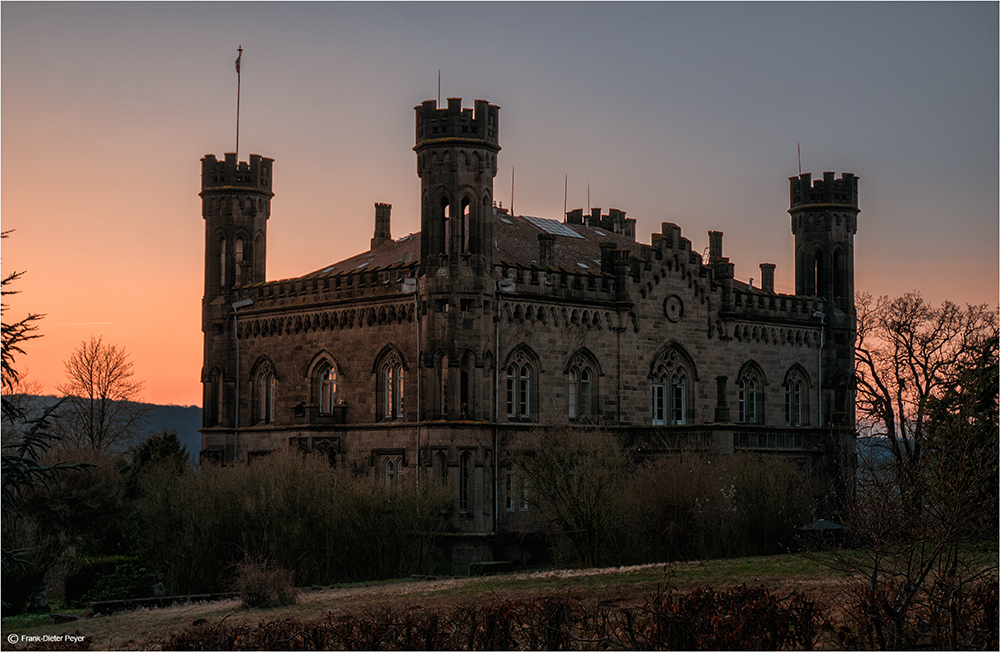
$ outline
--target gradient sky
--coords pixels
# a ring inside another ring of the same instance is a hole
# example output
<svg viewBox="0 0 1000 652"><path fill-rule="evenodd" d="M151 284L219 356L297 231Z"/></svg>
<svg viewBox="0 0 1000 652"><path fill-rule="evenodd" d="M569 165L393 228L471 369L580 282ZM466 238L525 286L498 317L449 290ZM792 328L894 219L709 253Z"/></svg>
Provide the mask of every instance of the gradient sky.
<svg viewBox="0 0 1000 652"><path fill-rule="evenodd" d="M860 177L860 213L856 247L856 289L878 295L918 290L929 300L998 304L998 3L693 3L4 3L0 5L2 109L2 229L15 231L3 244L2 271L27 270L9 312L12 319L31 311L46 313L39 340L30 343L20 365L49 393L64 379L63 361L92 334L128 348L149 402L200 404L204 224L200 214L200 157L235 151L236 47L243 45L239 159L254 153L275 159L267 270L269 280L302 275L369 248L376 202L392 203L392 233L397 238L419 229L419 181L415 173L413 106L437 96L437 74L441 71L441 98L486 99L500 106L500 156L494 196L509 205L513 167L515 213L561 219L566 174L571 208L592 206L620 208L635 218L642 243L667 220L679 224L697 252L708 248L708 230L725 231L724 250L742 280L759 277L759 262L776 262L776 290L794 291L787 177L797 175L797 144L803 172L852 172Z"/></svg>

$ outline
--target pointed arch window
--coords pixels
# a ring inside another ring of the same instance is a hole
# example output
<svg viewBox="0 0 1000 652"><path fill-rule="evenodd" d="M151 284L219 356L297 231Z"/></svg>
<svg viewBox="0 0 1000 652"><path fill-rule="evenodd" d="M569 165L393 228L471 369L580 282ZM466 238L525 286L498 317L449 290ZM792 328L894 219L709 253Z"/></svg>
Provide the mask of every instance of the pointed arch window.
<svg viewBox="0 0 1000 652"><path fill-rule="evenodd" d="M319 412L323 414L328 414L333 412L337 399L337 371L333 364L329 362L323 362L317 370L315 379L317 391L316 395L319 397Z"/></svg>
<svg viewBox="0 0 1000 652"><path fill-rule="evenodd" d="M738 422L748 424L764 424L763 403L763 397L764 377L762 371L755 362L751 361L743 366L739 373L739 378L737 382L737 399L738 409L737 418Z"/></svg>
<svg viewBox="0 0 1000 652"><path fill-rule="evenodd" d="M506 369L506 412L508 419L526 421L532 418L535 388L533 384L534 372L534 361L524 349L515 352L508 362Z"/></svg>
<svg viewBox="0 0 1000 652"><path fill-rule="evenodd" d="M585 419L592 416L593 399L592 395L593 381L593 373L590 366L581 360L570 368L568 376L568 415L570 419Z"/></svg>
<svg viewBox="0 0 1000 652"><path fill-rule="evenodd" d="M394 419L403 417L404 381L404 371L400 358L396 352L392 351L384 359L379 367L380 410L382 419Z"/></svg>
<svg viewBox="0 0 1000 652"><path fill-rule="evenodd" d="M242 285L242 271L244 251L244 242L242 238L237 238L234 245L234 279L236 287Z"/></svg>
<svg viewBox="0 0 1000 652"><path fill-rule="evenodd" d="M738 416L739 422L744 423L753 424L758 423L758 394L757 379L744 377L739 379L738 388L738 400L739 412Z"/></svg>
<svg viewBox="0 0 1000 652"><path fill-rule="evenodd" d="M460 460L459 479L459 511L466 514L470 508L470 481L472 470L472 454L467 451L462 453Z"/></svg>
<svg viewBox="0 0 1000 652"><path fill-rule="evenodd" d="M801 370L794 368L788 372L783 383L785 426L799 426L808 425L807 382L804 374Z"/></svg>
<svg viewBox="0 0 1000 652"><path fill-rule="evenodd" d="M220 241L220 264L219 285L223 288L226 284L226 241L224 237Z"/></svg>
<svg viewBox="0 0 1000 652"><path fill-rule="evenodd" d="M274 423L275 414L277 379L269 363L265 363L258 369L254 382L254 400L255 406L254 415L257 423Z"/></svg>
<svg viewBox="0 0 1000 652"><path fill-rule="evenodd" d="M688 360L676 350L670 349L659 359L651 376L652 398L652 425L683 425L688 422L689 404L689 380L693 371Z"/></svg>

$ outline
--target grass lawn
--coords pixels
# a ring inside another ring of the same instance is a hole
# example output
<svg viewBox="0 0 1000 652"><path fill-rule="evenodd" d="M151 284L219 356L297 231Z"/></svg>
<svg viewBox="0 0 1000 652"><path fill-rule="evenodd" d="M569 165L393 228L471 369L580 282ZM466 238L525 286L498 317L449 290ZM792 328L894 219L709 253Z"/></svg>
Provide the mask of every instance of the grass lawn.
<svg viewBox="0 0 1000 652"><path fill-rule="evenodd" d="M763 586L779 593L801 590L815 599L825 600L829 591L836 591L840 576L818 561L797 555L776 556L650 565L637 567L579 570L555 570L476 577L423 580L399 580L367 584L303 589L295 606L270 609L243 609L236 600L184 605L116 614L111 616L85 619L63 625L49 625L47 617L25 616L3 619L3 649L12 649L8 641L8 635L40 636L83 635L92 649L155 649L172 633L179 633L201 618L214 624L224 619L228 623L256 623L291 618L302 620L318 619L331 612L335 614L358 613L383 607L450 611L461 606L494 600L528 598L554 594L615 604L641 604L647 595L662 587L682 590L707 586L722 589L745 583L750 586Z"/></svg>

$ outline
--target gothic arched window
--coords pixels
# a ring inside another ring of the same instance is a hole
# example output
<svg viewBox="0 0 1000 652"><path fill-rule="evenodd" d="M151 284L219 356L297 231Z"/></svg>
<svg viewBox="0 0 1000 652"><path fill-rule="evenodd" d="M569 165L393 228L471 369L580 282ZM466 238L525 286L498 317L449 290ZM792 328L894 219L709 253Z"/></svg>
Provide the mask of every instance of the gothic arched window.
<svg viewBox="0 0 1000 652"><path fill-rule="evenodd" d="M264 363L259 367L254 380L254 415L256 423L273 423L275 415L277 379L269 363Z"/></svg>
<svg viewBox="0 0 1000 652"><path fill-rule="evenodd" d="M690 379L694 372L688 357L672 346L659 356L653 368L651 376L652 398L652 425L682 425L687 423L690 409Z"/></svg>
<svg viewBox="0 0 1000 652"><path fill-rule="evenodd" d="M737 419L739 423L753 424L764 424L763 406L763 396L764 378L762 372L755 362L747 362L740 371L737 383L738 401L737 399L738 409Z"/></svg>
<svg viewBox="0 0 1000 652"><path fill-rule="evenodd" d="M799 368L793 368L787 373L783 384L784 398L785 426L800 426L808 424L808 411L807 390L808 384L804 374Z"/></svg>
<svg viewBox="0 0 1000 652"><path fill-rule="evenodd" d="M596 403L595 396L595 378L594 365L587 355L580 354L573 358L568 374L568 415L570 419L586 419L592 416Z"/></svg>
<svg viewBox="0 0 1000 652"><path fill-rule="evenodd" d="M388 419L402 418L403 414L404 376L403 366L399 357L395 351L391 351L384 358L378 368L381 418Z"/></svg>
<svg viewBox="0 0 1000 652"><path fill-rule="evenodd" d="M337 399L337 372L335 367L329 362L323 362L317 370L315 378L317 393L319 400L319 412L325 414L332 413Z"/></svg>

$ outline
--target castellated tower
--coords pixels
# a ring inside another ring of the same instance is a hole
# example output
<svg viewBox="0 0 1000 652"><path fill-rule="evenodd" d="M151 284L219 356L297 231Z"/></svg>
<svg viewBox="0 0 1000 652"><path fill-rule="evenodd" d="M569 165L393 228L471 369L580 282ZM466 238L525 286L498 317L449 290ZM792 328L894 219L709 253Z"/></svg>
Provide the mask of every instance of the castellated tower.
<svg viewBox="0 0 1000 652"><path fill-rule="evenodd" d="M844 172L838 180L833 172L824 172L822 180L813 181L808 173L790 178L790 202L791 228L795 238L795 260L796 294L820 297L825 300L823 309L815 316L824 323L825 347L822 355L823 423L854 424L853 400L848 400L852 385L854 367L854 347L856 336L856 318L854 298L854 237L857 231L858 201L858 177Z"/></svg>
<svg viewBox="0 0 1000 652"><path fill-rule="evenodd" d="M809 172L790 179L790 202L791 228L795 238L796 294L822 297L841 310L853 310L854 282L854 257L853 240L857 230L858 200L858 179L853 174L843 173L840 179L834 179L834 172L825 172L822 180L812 181Z"/></svg>
<svg viewBox="0 0 1000 652"><path fill-rule="evenodd" d="M249 162L236 163L236 154L227 153L224 161L218 161L213 154L202 158L202 211L206 226L206 281L204 298L208 301L229 294L234 287L264 281L265 275L266 222L270 212L272 160L251 154Z"/></svg>
<svg viewBox="0 0 1000 652"><path fill-rule="evenodd" d="M482 100L475 101L475 109L461 109L461 98L449 98L447 108L438 109L435 101L426 101L416 107L416 133L417 173L421 180L421 264L426 271L446 265L470 265L477 270L489 269L492 256L492 223L493 179L497 173L496 158L500 147L498 143L498 107Z"/></svg>
<svg viewBox="0 0 1000 652"><path fill-rule="evenodd" d="M233 349L233 302L237 288L265 280L266 227L270 211L273 160L252 154L248 162L237 162L236 153L227 153L223 161L217 160L214 155L206 155L202 160L202 212L205 223L205 285L203 301L203 332L205 336L205 355L202 379L205 392L203 422L206 427L232 423L233 415L224 413L224 404L231 413L234 400L223 400L225 396L235 396L235 353Z"/></svg>
<svg viewBox="0 0 1000 652"><path fill-rule="evenodd" d="M495 346L492 338L496 287L492 274L493 250L493 182L497 169L499 107L482 100L475 101L473 109L462 109L461 98L448 98L446 108L438 108L434 100L415 106L417 173L421 180L420 338L423 353L420 363L424 387L440 388L438 395L422 402L423 419L484 419L493 417L489 412L492 357L484 354Z"/></svg>

